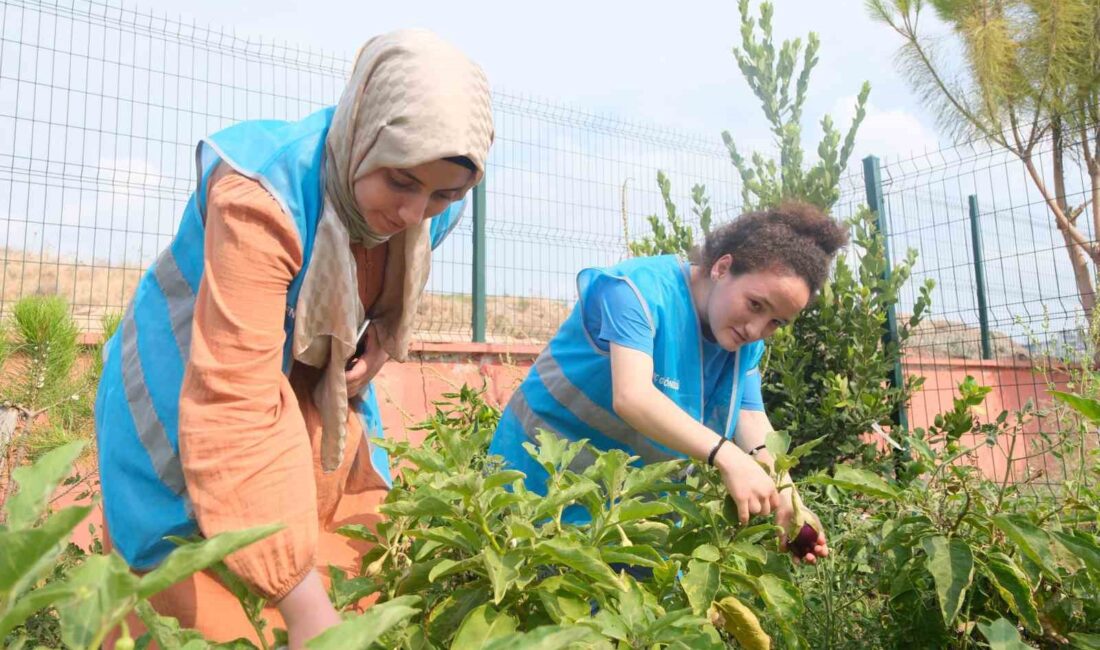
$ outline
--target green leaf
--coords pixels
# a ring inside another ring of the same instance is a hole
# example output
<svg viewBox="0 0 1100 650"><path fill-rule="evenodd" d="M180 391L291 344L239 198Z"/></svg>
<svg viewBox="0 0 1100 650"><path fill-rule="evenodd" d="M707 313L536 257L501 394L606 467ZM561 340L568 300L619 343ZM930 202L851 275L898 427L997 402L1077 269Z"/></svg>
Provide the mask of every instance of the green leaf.
<svg viewBox="0 0 1100 650"><path fill-rule="evenodd" d="M403 516L412 517L455 516L456 512L452 504L432 495L412 497L408 500L383 504L380 508L381 512L391 517Z"/></svg>
<svg viewBox="0 0 1100 650"><path fill-rule="evenodd" d="M899 494L896 488L890 485L881 477L869 471L858 469L845 465L838 465L835 470L834 477L829 477L822 474L813 475L805 478L802 482L832 485L851 491L869 496L887 499L895 499Z"/></svg>
<svg viewBox="0 0 1100 650"><path fill-rule="evenodd" d="M1016 628L1012 623L1002 617L990 624L979 621L977 625L989 644L991 650L1026 650L1032 647L1022 641Z"/></svg>
<svg viewBox="0 0 1100 650"><path fill-rule="evenodd" d="M986 573L997 590L1010 609L1021 620L1031 634L1042 635L1042 628L1032 590L1026 575L1014 562L1011 558L1004 555L1003 559L989 559L985 565Z"/></svg>
<svg viewBox="0 0 1100 650"><path fill-rule="evenodd" d="M740 582L745 582L754 589L764 602L767 609L782 634L784 641L783 647L794 649L802 648L803 644L796 624L800 621L804 608L800 591L798 587L774 574L766 573L755 578L742 574L734 574L732 577Z"/></svg>
<svg viewBox="0 0 1100 650"><path fill-rule="evenodd" d="M380 587L375 579L365 576L348 579L346 571L336 566L329 564L330 588L332 602L337 610L341 610L357 602L363 598L379 591Z"/></svg>
<svg viewBox="0 0 1100 650"><path fill-rule="evenodd" d="M1069 633L1069 637L1072 647L1082 650L1100 650L1100 634L1076 633Z"/></svg>
<svg viewBox="0 0 1100 650"><path fill-rule="evenodd" d="M148 601L138 601L136 609L138 615L145 626L151 638L161 650L183 650L190 644L197 641L201 643L201 647L205 648L209 645L198 631L180 627L178 620L172 617L159 615Z"/></svg>
<svg viewBox="0 0 1100 650"><path fill-rule="evenodd" d="M152 571L142 577L138 589L138 597L147 598L195 573L206 569L235 551L266 537L284 528L283 524L274 524L245 530L222 533L206 540L186 544L173 550L163 562Z"/></svg>
<svg viewBox="0 0 1100 650"><path fill-rule="evenodd" d="M615 589L620 587L618 578L608 565L602 561L596 549L579 545L578 543L561 538L553 538L540 542L534 549L554 563L565 566L597 580L604 586Z"/></svg>
<svg viewBox="0 0 1100 650"><path fill-rule="evenodd" d="M543 626L526 633L516 632L495 639L483 647L483 650L563 650L577 643L597 641L599 638L594 631L587 627L579 626L572 627L548 626Z"/></svg>
<svg viewBox="0 0 1100 650"><path fill-rule="evenodd" d="M1050 547L1051 539L1046 532L1037 527L1026 518L1020 515L1003 515L993 517L993 524L1004 533L1008 539L1015 543L1022 553L1054 579L1058 580L1058 574L1055 568L1053 555Z"/></svg>
<svg viewBox="0 0 1100 650"><path fill-rule="evenodd" d="M626 643L630 641L631 631L625 622L619 615L608 609L601 609L592 619L593 623L601 634L605 637Z"/></svg>
<svg viewBox="0 0 1100 650"><path fill-rule="evenodd" d="M73 463L83 450L86 444L83 440L64 445L47 453L32 465L17 468L12 472L11 480L20 486L14 495L9 497L5 509L7 514L6 523L9 531L16 531L32 525L42 516L48 503L59 483L69 475Z"/></svg>
<svg viewBox="0 0 1100 650"><path fill-rule="evenodd" d="M765 574L758 577L755 582L758 593L769 609L777 618L781 625L785 624L790 625L798 621L803 609L800 590L794 585L778 576L771 574Z"/></svg>
<svg viewBox="0 0 1100 650"><path fill-rule="evenodd" d="M493 603L498 605L518 578L518 570L524 559L520 552L508 552L502 557L491 548L486 547L482 555L484 564L493 588Z"/></svg>
<svg viewBox="0 0 1100 650"><path fill-rule="evenodd" d="M1100 423L1100 401L1072 393L1054 390L1051 390L1047 392L1056 399L1064 403L1087 419L1094 423Z"/></svg>
<svg viewBox="0 0 1100 650"><path fill-rule="evenodd" d="M481 648L494 639L510 634L516 630L517 622L513 617L505 613L499 613L489 605L485 604L471 611L466 617L459 629L452 644L452 648Z"/></svg>
<svg viewBox="0 0 1100 650"><path fill-rule="evenodd" d="M570 625L582 618L590 616L591 612L591 607L587 599L569 591L566 587L566 578L562 576L553 576L540 583L535 591L548 615L556 623L564 625Z"/></svg>
<svg viewBox="0 0 1100 650"><path fill-rule="evenodd" d="M786 432L780 431L771 431L766 434L765 443L767 450L775 460L781 456L786 455L790 445L790 437Z"/></svg>
<svg viewBox="0 0 1100 650"><path fill-rule="evenodd" d="M62 640L67 647L87 648L103 638L107 631L113 627L136 605L138 580L130 571L125 562L115 552L108 555L92 555L87 557L82 564L73 570L67 583L73 594L58 606Z"/></svg>
<svg viewBox="0 0 1100 650"><path fill-rule="evenodd" d="M649 546L640 546L636 545L629 547L601 547L600 552L603 561L609 564L616 563L653 568L664 565L665 559L655 550Z"/></svg>
<svg viewBox="0 0 1100 650"><path fill-rule="evenodd" d="M694 559L689 562L687 571L681 581L681 585L685 593L694 614L699 615L704 615L713 601L719 587L719 571L717 566L709 562Z"/></svg>
<svg viewBox="0 0 1100 650"><path fill-rule="evenodd" d="M446 640L450 639L464 620L470 611L483 604L488 600L490 595L484 585L458 589L436 604L428 615L426 622L429 636L436 645L443 646Z"/></svg>
<svg viewBox="0 0 1100 650"><path fill-rule="evenodd" d="M926 566L934 581L942 615L945 624L949 629L962 606L966 591L972 582L974 569L973 555L969 546L960 539L948 539L942 536L924 537L921 542L926 555Z"/></svg>
<svg viewBox="0 0 1100 650"><path fill-rule="evenodd" d="M312 650L345 650L349 648L365 649L375 643L392 628L401 624L420 612L421 599L417 596L402 596L386 602L373 605L364 613L347 620L340 624L327 630L315 638L306 642L306 647Z"/></svg>
<svg viewBox="0 0 1100 650"><path fill-rule="evenodd" d="M0 601L0 605L18 597L37 582L51 567L61 549L61 544L90 512L91 508L74 506L53 514L38 528L14 530L0 530Z"/></svg>
<svg viewBox="0 0 1100 650"><path fill-rule="evenodd" d="M467 571L473 570L483 563L481 556L479 555L458 561L446 558L440 560L433 566L428 575L428 579L429 583L434 583L439 579Z"/></svg>
<svg viewBox="0 0 1100 650"><path fill-rule="evenodd" d="M537 521L548 516L554 515L560 507L572 504L587 495L599 491L599 486L591 480L584 479L561 490L553 491L544 498L539 501L531 520Z"/></svg>
<svg viewBox="0 0 1100 650"><path fill-rule="evenodd" d="M624 523L641 519L646 519L659 516L672 511L673 507L663 502L651 501L640 501L632 500L620 504L615 511L615 515L610 523Z"/></svg>
<svg viewBox="0 0 1100 650"><path fill-rule="evenodd" d="M1100 575L1100 548L1097 544L1095 539L1082 532L1078 535L1060 531L1055 531L1051 533L1058 543L1062 545L1069 553L1078 558L1087 566L1089 571Z"/></svg>
<svg viewBox="0 0 1100 650"><path fill-rule="evenodd" d="M524 479L525 475L523 472L515 470L503 470L495 473L485 478L482 490L487 491L510 484L517 480Z"/></svg>
<svg viewBox="0 0 1100 650"><path fill-rule="evenodd" d="M815 449L826 440L827 436L821 436L794 448L788 455L796 459L804 457Z"/></svg>
<svg viewBox="0 0 1100 650"><path fill-rule="evenodd" d="M71 596L73 591L72 587L67 583L53 583L37 589L32 590L16 599L7 612L0 619L0 639L4 638L14 629L25 622L31 615L58 601Z"/></svg>
<svg viewBox="0 0 1100 650"><path fill-rule="evenodd" d="M711 544L704 544L695 548L692 553L692 557L696 559L708 562L716 562L720 561L721 557L719 550Z"/></svg>

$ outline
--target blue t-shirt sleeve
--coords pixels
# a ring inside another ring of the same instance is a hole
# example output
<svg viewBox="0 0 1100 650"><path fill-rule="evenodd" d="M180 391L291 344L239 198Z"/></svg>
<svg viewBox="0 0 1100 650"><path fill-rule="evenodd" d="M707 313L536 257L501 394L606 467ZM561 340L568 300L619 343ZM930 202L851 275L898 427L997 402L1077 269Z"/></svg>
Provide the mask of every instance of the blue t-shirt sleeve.
<svg viewBox="0 0 1100 650"><path fill-rule="evenodd" d="M744 377L744 389L741 406L742 410L757 411L765 411L763 400L761 386L761 376L758 368L754 368Z"/></svg>
<svg viewBox="0 0 1100 650"><path fill-rule="evenodd" d="M622 279L602 274L592 282L588 289L583 307L585 327L593 341L601 351L609 351L611 342L640 351L652 356L654 335L649 316L643 303L631 284Z"/></svg>

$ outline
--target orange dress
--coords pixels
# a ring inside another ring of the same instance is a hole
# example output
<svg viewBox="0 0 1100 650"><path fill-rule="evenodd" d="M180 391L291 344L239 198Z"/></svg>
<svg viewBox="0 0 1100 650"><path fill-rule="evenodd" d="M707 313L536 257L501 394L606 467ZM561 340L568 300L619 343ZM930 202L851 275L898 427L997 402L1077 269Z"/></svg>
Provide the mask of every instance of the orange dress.
<svg viewBox="0 0 1100 650"><path fill-rule="evenodd" d="M181 391L179 434L181 459L189 497L203 536L277 522L286 524L281 531L226 558L227 567L273 603L284 597L314 567L327 582L329 564L356 574L366 545L332 532L351 523L371 525L378 521L377 506L385 493L378 489L353 492L351 480L361 463L368 463L361 422L354 410L349 411L345 456L336 471L323 473L320 461L321 417L310 396L321 370L295 363L289 377L281 373L287 287L302 266L302 251L294 224L261 184L224 169L210 181L205 232L205 268L195 305L190 356ZM195 628L212 641L223 642L242 637L258 641L235 597L208 571L195 575L150 599L158 613L178 618L182 627ZM355 250L361 300L368 308L381 292L386 246ZM269 605L263 614L273 626L285 627L276 609ZM143 627L131 616L130 627L135 638Z"/></svg>

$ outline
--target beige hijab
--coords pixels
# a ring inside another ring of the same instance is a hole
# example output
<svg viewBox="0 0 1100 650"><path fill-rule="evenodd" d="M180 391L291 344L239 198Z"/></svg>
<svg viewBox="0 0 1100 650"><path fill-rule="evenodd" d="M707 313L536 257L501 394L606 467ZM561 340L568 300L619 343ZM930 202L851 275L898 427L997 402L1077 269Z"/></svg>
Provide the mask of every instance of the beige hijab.
<svg viewBox="0 0 1100 650"><path fill-rule="evenodd" d="M483 71L456 48L427 30L402 30L373 38L359 51L352 75L337 106L326 141L324 205L309 266L298 298L292 349L295 360L325 370L313 396L322 416L321 462L325 471L335 471L343 458L349 402L343 366L356 350L356 332L367 316L359 299L355 263L350 247L353 242L371 248L389 239L371 231L354 200L353 183L380 167L407 168L453 156L467 156L478 169L466 190L480 181L494 133L488 84ZM391 237L381 293L369 313L384 350L396 361L406 361L416 309L430 270L430 221L425 221Z"/></svg>

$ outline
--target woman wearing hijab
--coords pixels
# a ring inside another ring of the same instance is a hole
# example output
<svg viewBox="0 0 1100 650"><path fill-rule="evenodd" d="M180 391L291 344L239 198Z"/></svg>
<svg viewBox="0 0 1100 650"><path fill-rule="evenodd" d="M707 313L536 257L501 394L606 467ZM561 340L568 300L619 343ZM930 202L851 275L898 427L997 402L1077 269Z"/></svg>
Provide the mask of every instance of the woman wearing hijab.
<svg viewBox="0 0 1100 650"><path fill-rule="evenodd" d="M362 48L338 105L295 122L247 121L200 141L197 151L198 186L185 209L177 236L143 277L118 331L106 344L104 371L96 403L97 439L108 542L139 572L155 568L174 547L165 536L204 536L277 522L285 529L226 558L229 569L267 599L285 622L293 649L338 620L319 575L330 563L353 571L360 551L333 530L349 523L364 523L372 510L366 491L391 485L387 455L369 440L382 435L378 404L370 382L386 359L406 360L412 322L428 274L431 250L450 232L461 212L463 196L481 179L493 132L488 85L482 70L458 50L428 31L408 30L375 37ZM152 599L157 610L217 641L255 636L232 595L211 574L203 572Z"/></svg>

